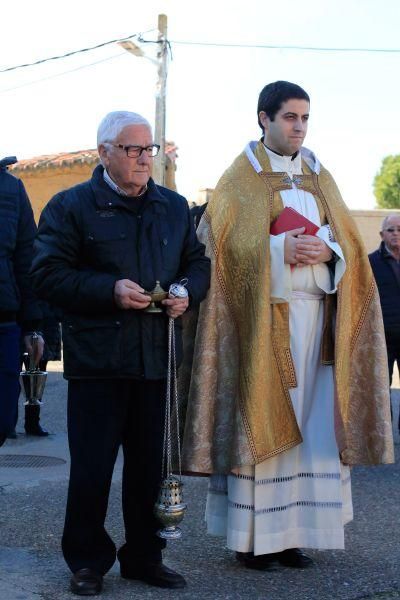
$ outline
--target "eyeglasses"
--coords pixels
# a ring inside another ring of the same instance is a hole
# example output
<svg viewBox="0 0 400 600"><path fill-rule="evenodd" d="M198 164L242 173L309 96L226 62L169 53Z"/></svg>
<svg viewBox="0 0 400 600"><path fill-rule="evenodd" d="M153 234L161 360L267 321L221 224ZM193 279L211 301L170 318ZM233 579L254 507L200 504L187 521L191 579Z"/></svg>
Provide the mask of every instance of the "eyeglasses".
<svg viewBox="0 0 400 600"><path fill-rule="evenodd" d="M387 232L392 233L396 231L396 232L400 232L400 227L391 227L384 230Z"/></svg>
<svg viewBox="0 0 400 600"><path fill-rule="evenodd" d="M156 157L160 149L160 145L156 144L150 145L145 147L134 145L127 145L117 144L111 143L112 146L123 149L126 153L128 157L133 158L137 158L141 156L142 152L146 152L149 157Z"/></svg>

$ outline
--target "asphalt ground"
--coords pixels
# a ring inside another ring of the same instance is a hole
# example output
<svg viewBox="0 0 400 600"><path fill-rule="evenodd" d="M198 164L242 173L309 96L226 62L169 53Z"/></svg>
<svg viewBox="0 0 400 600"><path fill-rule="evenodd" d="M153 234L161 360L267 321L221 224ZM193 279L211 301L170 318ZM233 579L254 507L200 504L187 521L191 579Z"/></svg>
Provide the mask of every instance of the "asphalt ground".
<svg viewBox="0 0 400 600"><path fill-rule="evenodd" d="M308 570L281 568L276 571L261 572L245 569L235 560L233 552L226 548L223 539L206 536L204 520L207 480L202 478L185 478L185 499L189 506L182 526L183 538L170 543L164 555L164 562L187 577L188 586L185 590L171 591L151 587L141 583L120 579L117 563L106 576L101 597L105 600L126 600L142 598L189 599L342 600L385 599L400 598L400 532L399 515L400 499L399 436L395 430L397 464L370 468L355 468L351 471L355 520L346 527L346 551L309 551L316 565ZM23 433L22 400L17 440L9 440L0 450L0 458L6 455L31 457L42 456L58 458L62 464L45 467L0 467L0 600L63 600L77 598L69 592L69 573L60 550L68 476L68 452L66 432L66 383L56 369L49 372L41 421L52 433L47 439L28 437ZM117 546L123 543L123 526L120 505L121 460L119 456L114 475L106 525ZM396 418L399 408L400 392L398 378L392 391ZM57 363L51 363L50 368L57 368Z"/></svg>

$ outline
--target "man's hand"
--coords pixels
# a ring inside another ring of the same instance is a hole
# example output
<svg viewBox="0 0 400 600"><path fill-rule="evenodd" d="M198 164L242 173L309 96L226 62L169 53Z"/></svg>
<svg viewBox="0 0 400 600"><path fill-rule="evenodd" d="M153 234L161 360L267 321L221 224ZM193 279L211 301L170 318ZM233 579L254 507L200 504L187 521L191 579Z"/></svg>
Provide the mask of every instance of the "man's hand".
<svg viewBox="0 0 400 600"><path fill-rule="evenodd" d="M284 260L285 264L296 264L299 262L296 256L297 254L297 250L298 240L297 236L303 233L306 228L302 227L297 229L296 229L285 232L284 251Z"/></svg>
<svg viewBox="0 0 400 600"><path fill-rule="evenodd" d="M175 319L180 316L185 312L189 305L189 297L181 298L177 298L170 295L167 299L162 301L162 305L166 306L166 311L168 316Z"/></svg>
<svg viewBox="0 0 400 600"><path fill-rule="evenodd" d="M35 366L37 366L42 357L44 349L44 341L42 336L38 335L37 343L35 347L35 352L33 352L31 333L30 335L25 335L23 339L26 350L30 357L33 353L33 357Z"/></svg>
<svg viewBox="0 0 400 600"><path fill-rule="evenodd" d="M151 300L149 295L144 293L145 290L137 284L128 279L124 279L116 281L114 288L114 298L118 307L122 309L143 309L149 306Z"/></svg>
<svg viewBox="0 0 400 600"><path fill-rule="evenodd" d="M321 263L330 261L332 257L333 253L332 251L323 240L318 237L309 235L299 235L297 239L296 253L295 256L298 263L306 265L315 265Z"/></svg>

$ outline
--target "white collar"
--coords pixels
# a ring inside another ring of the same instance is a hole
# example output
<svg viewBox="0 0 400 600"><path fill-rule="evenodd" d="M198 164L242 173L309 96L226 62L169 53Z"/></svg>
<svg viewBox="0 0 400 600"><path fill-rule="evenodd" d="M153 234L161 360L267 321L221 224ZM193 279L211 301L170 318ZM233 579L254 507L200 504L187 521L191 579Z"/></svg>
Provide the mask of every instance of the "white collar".
<svg viewBox="0 0 400 600"><path fill-rule="evenodd" d="M304 147L302 147L299 154L296 158L300 161L301 166L301 159L303 159L312 171L318 175L320 173L321 165L318 159L312 151ZM259 141L250 141L245 148L245 152L249 161L257 173L261 172L262 168L254 153L254 151ZM277 155L275 155L279 158L283 158ZM288 157L290 159L292 158Z"/></svg>
<svg viewBox="0 0 400 600"><path fill-rule="evenodd" d="M271 150L267 146L263 145L266 152L270 160L271 166L273 171L279 171L286 172L291 178L295 175L302 175L301 155L299 151L294 159L292 156L288 156L280 155Z"/></svg>
<svg viewBox="0 0 400 600"><path fill-rule="evenodd" d="M121 188L116 184L110 176L105 168L104 169L103 174L103 178L105 182L109 185L109 187L122 196L128 196L128 194Z"/></svg>

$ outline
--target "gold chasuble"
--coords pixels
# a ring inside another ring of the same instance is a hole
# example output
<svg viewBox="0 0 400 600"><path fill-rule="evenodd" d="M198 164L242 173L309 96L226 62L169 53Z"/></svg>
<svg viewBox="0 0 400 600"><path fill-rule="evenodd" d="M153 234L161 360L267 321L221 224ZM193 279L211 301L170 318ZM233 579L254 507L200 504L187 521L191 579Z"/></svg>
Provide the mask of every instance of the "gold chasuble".
<svg viewBox="0 0 400 600"><path fill-rule="evenodd" d="M283 208L280 192L292 188L292 181L286 173L273 172L263 145L259 142L254 151L255 161L251 161L251 153L244 151L220 179L198 231L212 262L212 281L208 297L201 305L191 367L184 365L183 378L187 383L188 400L182 460L186 471L198 473L227 473L239 466L257 464L302 442L288 390L296 386L296 375L290 351L289 303L274 303L270 296L270 225ZM393 454L386 348L379 297L363 242L333 179L323 166L318 173L303 158L302 175L293 177L293 185L313 194L318 207L322 225L328 223L335 239L342 249L346 262L346 270L335 295L325 296L323 339L320 359L325 364L334 364L335 382L335 434L341 458L345 464L373 464L393 462ZM261 172L253 164L261 166Z"/></svg>

